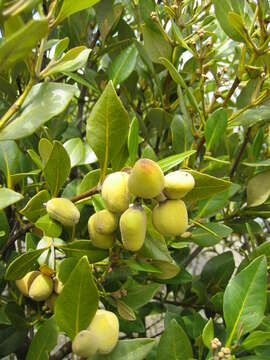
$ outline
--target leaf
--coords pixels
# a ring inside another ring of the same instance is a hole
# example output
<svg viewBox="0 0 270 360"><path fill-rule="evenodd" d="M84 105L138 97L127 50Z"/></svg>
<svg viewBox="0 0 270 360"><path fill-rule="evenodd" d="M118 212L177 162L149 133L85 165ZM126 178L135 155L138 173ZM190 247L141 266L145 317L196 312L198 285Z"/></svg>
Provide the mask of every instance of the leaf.
<svg viewBox="0 0 270 360"><path fill-rule="evenodd" d="M205 247L213 246L219 243L222 239L227 237L232 233L232 229L225 225L218 223L208 223L204 224L201 224L201 226L192 231L191 240L193 242L200 246ZM199 226L199 223L196 223L197 226Z"/></svg>
<svg viewBox="0 0 270 360"><path fill-rule="evenodd" d="M55 319L61 331L65 332L72 340L80 331L86 329L89 325L95 314L98 308L99 296L97 288L94 282L93 278L87 258L88 257L82 257L70 275L64 287L57 300L55 310Z"/></svg>
<svg viewBox="0 0 270 360"><path fill-rule="evenodd" d="M71 164L71 168L78 165L83 160L85 153L85 149L83 141L79 138L74 138L67 140L63 145L69 155Z"/></svg>
<svg viewBox="0 0 270 360"><path fill-rule="evenodd" d="M249 351L261 345L268 340L270 340L270 332L266 332L258 330L257 330L248 335L244 340L240 346Z"/></svg>
<svg viewBox="0 0 270 360"><path fill-rule="evenodd" d="M54 56L53 58L56 60L66 49L68 46L70 41L68 37L66 37L58 41L55 47Z"/></svg>
<svg viewBox="0 0 270 360"><path fill-rule="evenodd" d="M248 31L246 30L244 22L242 18L239 14L233 12L229 12L228 15L228 20L230 24L231 25L232 25L235 30L240 36L242 41L244 41L248 46L249 44Z"/></svg>
<svg viewBox="0 0 270 360"><path fill-rule="evenodd" d="M50 156L53 146L53 145L49 140L45 138L41 138L39 142L38 148L40 156L44 164L46 164Z"/></svg>
<svg viewBox="0 0 270 360"><path fill-rule="evenodd" d="M187 360L193 358L193 353L191 344L189 339L183 329L175 319L172 319L162 335L159 344L157 352L157 360L165 360L163 359L172 360Z"/></svg>
<svg viewBox="0 0 270 360"><path fill-rule="evenodd" d="M0 131L0 140L7 140L11 139L14 140L26 137L32 134L42 125L52 118L64 111L73 97L76 91L76 87L67 84L48 82L43 82L32 87L23 104L20 112L16 113L12 121Z"/></svg>
<svg viewBox="0 0 270 360"><path fill-rule="evenodd" d="M46 320L39 328L37 332L32 340L27 353L26 360L48 360L48 356L51 350L57 345L58 339L58 328L55 322L54 315L52 317Z"/></svg>
<svg viewBox="0 0 270 360"><path fill-rule="evenodd" d="M229 189L226 189L225 191L218 193L214 195L208 199L202 200L199 204L198 212L197 216L201 217L208 217L216 215L218 211L224 209L224 208L227 204L229 200Z"/></svg>
<svg viewBox="0 0 270 360"><path fill-rule="evenodd" d="M229 123L228 127L231 128L235 126L241 126L248 127L252 126L256 124L259 124L264 121L269 121L270 119L270 114L269 101L268 99L262 104L257 106L240 113L239 115L227 123Z"/></svg>
<svg viewBox="0 0 270 360"><path fill-rule="evenodd" d="M117 345L111 353L106 355L96 355L90 360L144 360L148 354L149 354L156 342L154 339L140 338L136 338L138 339L122 340L118 341Z"/></svg>
<svg viewBox="0 0 270 360"><path fill-rule="evenodd" d="M196 150L191 150L178 154L170 156L159 161L158 162L158 163L161 168L163 172L168 172L169 170L183 162L185 159L191 156L196 153Z"/></svg>
<svg viewBox="0 0 270 360"><path fill-rule="evenodd" d="M117 4L113 6L113 2L112 1L102 0L95 6L95 10L97 19L98 27L101 34L101 38L104 43L110 33L115 27L119 21L121 16L124 9L124 6L121 4Z"/></svg>
<svg viewBox="0 0 270 360"><path fill-rule="evenodd" d="M42 77L45 78L46 76L50 76L54 74L67 71L70 72L75 71L83 67L86 63L88 59L91 50L86 48L85 46L78 46L68 51L62 58L55 62L54 61L45 68L41 73Z"/></svg>
<svg viewBox="0 0 270 360"><path fill-rule="evenodd" d="M35 195L28 201L26 205L20 212L23 215L30 221L34 223L35 222L42 216L46 214L46 210L44 206L45 203L50 200L50 196L47 190L42 190Z"/></svg>
<svg viewBox="0 0 270 360"><path fill-rule="evenodd" d="M136 48L135 45L132 45L122 51L112 62L109 68L108 73L109 79L112 80L113 84L116 85L121 83L127 79L133 71L135 68L137 60L137 55L138 53Z"/></svg>
<svg viewBox="0 0 270 360"><path fill-rule="evenodd" d="M157 63L159 62L159 58L162 57L168 59L170 59L172 50L171 46L167 39L166 40L163 34L155 23L151 23L154 24L150 27L147 23L142 25L142 30L144 42L144 47L148 55L152 62Z"/></svg>
<svg viewBox="0 0 270 360"><path fill-rule="evenodd" d="M192 170L185 170L192 174L195 180L195 187L185 196L185 200L188 201L196 201L204 199L209 197L215 194L223 191L227 189L231 186L231 182L211 176L207 174L196 172L198 171Z"/></svg>
<svg viewBox="0 0 270 360"><path fill-rule="evenodd" d="M90 263L94 263L102 260L108 257L110 253L106 250L101 249L97 248L92 245L91 241L87 240L76 240L72 242L71 242L64 246L60 246L59 249L63 250L66 254L69 257L80 258L84 256L87 256L88 260Z"/></svg>
<svg viewBox="0 0 270 360"><path fill-rule="evenodd" d="M98 185L99 180L101 173L100 169L95 169L86 174L82 180L82 181L79 188L79 194L85 192Z"/></svg>
<svg viewBox="0 0 270 360"><path fill-rule="evenodd" d="M227 121L227 113L225 109L218 109L212 114L208 117L205 128L205 139L207 146L207 152L211 149L216 150L221 141L225 137L226 133Z"/></svg>
<svg viewBox="0 0 270 360"><path fill-rule="evenodd" d="M216 16L219 23L224 32L231 38L236 41L242 41L242 38L237 31L233 28L229 22L228 15L232 10L230 2L230 0L223 0L222 2L219 0L213 0L215 11Z"/></svg>
<svg viewBox="0 0 270 360"><path fill-rule="evenodd" d="M267 265L265 256L260 256L231 280L227 286L224 295L223 309L226 326L227 339L226 346L230 347L231 343L239 334L244 335L250 332L258 326L263 319L266 303L266 287Z"/></svg>
<svg viewBox="0 0 270 360"><path fill-rule="evenodd" d="M51 192L52 196L56 196L64 184L70 172L70 159L68 154L63 145L59 141L54 141L53 148L44 169L44 176L49 187Z"/></svg>
<svg viewBox="0 0 270 360"><path fill-rule="evenodd" d="M5 277L8 280L14 280L21 279L27 272L31 270L33 264L38 258L46 249L46 248L43 249L30 251L19 256L12 261L7 268L6 272Z"/></svg>
<svg viewBox="0 0 270 360"><path fill-rule="evenodd" d="M35 226L43 231L44 235L48 236L49 237L58 237L61 235L62 231L62 226L60 223L53 219L47 214L46 214L41 217L35 222Z"/></svg>
<svg viewBox="0 0 270 360"><path fill-rule="evenodd" d="M137 158L138 147L139 141L139 126L138 119L135 117L134 117L131 123L128 136L128 143L129 159L129 163L132 167L133 166Z"/></svg>
<svg viewBox="0 0 270 360"><path fill-rule="evenodd" d="M121 299L122 301L134 310L135 310L141 307L149 302L160 287L162 285L155 283L154 283L143 285L137 283L133 280L132 280L126 284L125 288L127 292L127 295Z"/></svg>
<svg viewBox="0 0 270 360"><path fill-rule="evenodd" d="M193 137L190 129L187 122L185 120L181 115L176 115L173 119L173 120L171 124L172 142L172 147L173 145L174 152L179 153L187 151L190 149L193 141Z"/></svg>
<svg viewBox="0 0 270 360"><path fill-rule="evenodd" d="M101 179L104 179L108 165L113 159L117 157L120 151L126 142L128 134L129 124L129 116L122 103L116 93L112 82L110 80L103 93L93 108L87 122L87 141L99 160L102 171L101 175Z"/></svg>
<svg viewBox="0 0 270 360"><path fill-rule="evenodd" d="M266 171L257 175L250 180L249 181L247 187L247 203L248 207L251 207L258 206L264 203L268 198L270 194L270 171Z"/></svg>
<svg viewBox="0 0 270 360"><path fill-rule="evenodd" d="M134 321L136 320L136 316L133 310L126 304L120 300L117 300L117 309L120 316L124 319L130 321Z"/></svg>
<svg viewBox="0 0 270 360"><path fill-rule="evenodd" d="M38 41L46 35L49 31L48 26L48 19L43 19L41 20L31 20L24 26L10 36L5 40L0 43L0 72L5 69L5 70L9 67L21 60L25 60L30 53L31 55L31 50L37 45Z"/></svg>
<svg viewBox="0 0 270 360"><path fill-rule="evenodd" d="M7 188L0 188L0 210L1 210L23 199L23 195L12 190Z"/></svg>
<svg viewBox="0 0 270 360"><path fill-rule="evenodd" d="M64 0L62 4L62 6L59 12L55 21L55 25L59 24L61 22L66 18L75 13L91 7L100 1L98 0L82 0L75 2L72 0Z"/></svg>
<svg viewBox="0 0 270 360"><path fill-rule="evenodd" d="M213 341L214 335L214 329L213 322L212 318L210 318L205 326L203 330L202 337L204 345L210 350L212 349L211 344L212 339Z"/></svg>

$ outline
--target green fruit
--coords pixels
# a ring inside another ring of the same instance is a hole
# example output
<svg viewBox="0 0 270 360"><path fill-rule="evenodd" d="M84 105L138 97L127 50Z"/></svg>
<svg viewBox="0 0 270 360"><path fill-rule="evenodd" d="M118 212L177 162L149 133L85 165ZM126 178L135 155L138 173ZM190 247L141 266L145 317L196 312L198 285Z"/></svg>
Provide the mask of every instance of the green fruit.
<svg viewBox="0 0 270 360"><path fill-rule="evenodd" d="M54 198L50 200L49 200L46 205L46 209L50 217L58 221L62 224L66 226L72 226L78 223L80 218L80 213L79 211L76 207L69 199L63 198Z"/></svg>
<svg viewBox="0 0 270 360"><path fill-rule="evenodd" d="M29 292L29 289L32 283L35 279L35 278L41 274L39 271L33 271L29 272L22 278L18 280L16 280L16 285L17 287L23 295L28 296Z"/></svg>
<svg viewBox="0 0 270 360"><path fill-rule="evenodd" d="M103 249L108 249L112 247L114 245L115 241L115 234L106 234L108 235L100 234L96 229L95 224L94 220L95 220L93 216L92 215L89 219L88 224L88 228L90 239L92 240L92 244L97 247Z"/></svg>
<svg viewBox="0 0 270 360"><path fill-rule="evenodd" d="M121 215L120 220L120 228L123 245L125 249L129 250L134 252L139 250L143 245L145 239L146 233L147 223L147 219L145 211L141 206L135 206L133 205Z"/></svg>
<svg viewBox="0 0 270 360"><path fill-rule="evenodd" d="M43 301L50 297L53 291L53 282L51 278L41 273L34 280L30 286L29 291L29 297L36 301Z"/></svg>
<svg viewBox="0 0 270 360"><path fill-rule="evenodd" d="M118 342L119 330L119 322L117 316L112 312L105 310L97 310L96 314L89 327L88 328L91 332L95 336L97 341L98 353L102 354L106 354L111 352L114 348Z"/></svg>
<svg viewBox="0 0 270 360"><path fill-rule="evenodd" d="M171 236L175 236L180 235L185 232L188 226L188 215L187 210L185 204L182 200L168 200L163 203L158 204L153 210L152 217L153 223L158 232L164 235Z"/></svg>
<svg viewBox="0 0 270 360"><path fill-rule="evenodd" d="M195 185L195 181L193 177L190 173L183 171L177 171L169 173L165 177L165 185L164 190L163 190L166 196L170 199L180 199L184 197L188 192L192 190Z"/></svg>
<svg viewBox="0 0 270 360"><path fill-rule="evenodd" d="M103 183L101 193L103 199L108 210L114 213L120 213L124 211L128 208L129 204L129 197L130 197L127 184L129 176L126 172L116 172L107 176Z"/></svg>
<svg viewBox="0 0 270 360"><path fill-rule="evenodd" d="M110 234L116 231L118 225L117 216L113 213L108 210L105 209L98 212L91 216L94 218L94 225L97 232L101 234Z"/></svg>
<svg viewBox="0 0 270 360"><path fill-rule="evenodd" d="M180 268L174 263L164 262L166 261L161 261L155 260L157 261L153 261L152 264L158 267L161 272L162 273L155 273L154 276L155 277L162 280L170 279L174 277L180 272Z"/></svg>
<svg viewBox="0 0 270 360"><path fill-rule="evenodd" d="M86 330L82 330L77 334L72 343L72 351L77 355L83 357L88 358L95 354L97 351L98 347L98 343L97 338L93 332L93 331Z"/></svg>
<svg viewBox="0 0 270 360"><path fill-rule="evenodd" d="M148 199L156 197L164 188L164 176L162 171L159 165L153 161L149 159L139 159L135 164L133 168L129 177L128 184L129 191L135 196L144 198Z"/></svg>

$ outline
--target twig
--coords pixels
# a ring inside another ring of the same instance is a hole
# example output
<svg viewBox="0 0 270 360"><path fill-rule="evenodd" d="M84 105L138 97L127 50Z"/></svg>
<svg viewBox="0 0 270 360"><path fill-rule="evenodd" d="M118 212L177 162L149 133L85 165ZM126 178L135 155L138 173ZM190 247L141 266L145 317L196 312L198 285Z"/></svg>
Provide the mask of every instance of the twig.
<svg viewBox="0 0 270 360"><path fill-rule="evenodd" d="M99 192L100 190L100 186L96 186L86 192L82 193L71 198L70 200L75 203L75 202L79 202L78 201L89 197Z"/></svg>
<svg viewBox="0 0 270 360"><path fill-rule="evenodd" d="M235 160L231 170L230 173L230 178L231 180L238 166L244 151L249 140L249 136L251 131L251 127L249 127L246 133L244 140L242 144L239 152L238 155Z"/></svg>
<svg viewBox="0 0 270 360"><path fill-rule="evenodd" d="M199 157L200 153L201 150L205 142L205 137L203 136L200 140L198 144L196 156Z"/></svg>
<svg viewBox="0 0 270 360"><path fill-rule="evenodd" d="M198 246L189 256L186 260L186 261L183 262L183 266L186 267L193 261L202 250L203 248L200 246Z"/></svg>
<svg viewBox="0 0 270 360"><path fill-rule="evenodd" d="M224 100L223 105L223 107L225 107L230 99L234 92L238 86L240 82L239 78L237 77L236 77L226 97Z"/></svg>
<svg viewBox="0 0 270 360"><path fill-rule="evenodd" d="M30 224L25 225L24 227L19 229L17 233L11 236L9 240L4 247L2 251L2 255L4 259L5 258L8 251L14 244L16 241L17 240L29 230L34 227L34 225L29 223Z"/></svg>
<svg viewBox="0 0 270 360"><path fill-rule="evenodd" d="M59 350L55 352L56 353L50 356L50 360L61 360L68 354L72 352L72 343L70 340L63 345L62 346Z"/></svg>

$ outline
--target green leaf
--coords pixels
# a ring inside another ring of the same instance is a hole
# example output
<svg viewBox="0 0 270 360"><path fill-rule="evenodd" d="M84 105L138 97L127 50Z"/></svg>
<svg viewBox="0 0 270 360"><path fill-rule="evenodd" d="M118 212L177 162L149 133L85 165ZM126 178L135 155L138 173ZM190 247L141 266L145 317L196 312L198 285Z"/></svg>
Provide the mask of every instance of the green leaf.
<svg viewBox="0 0 270 360"><path fill-rule="evenodd" d="M57 42L54 53L54 57L53 57L55 60L65 51L68 46L70 41L68 37L66 37L62 39Z"/></svg>
<svg viewBox="0 0 270 360"><path fill-rule="evenodd" d="M267 265L266 260L264 256L260 256L231 280L225 290L223 307L224 317L226 325L227 341L226 346L230 346L232 342L239 334L244 335L250 332L258 326L263 319L266 303L266 287Z"/></svg>
<svg viewBox="0 0 270 360"><path fill-rule="evenodd" d="M249 45L248 32L245 26L244 22L242 18L239 14L233 12L229 12L228 15L228 20L230 24L240 36L242 41L243 41L248 45Z"/></svg>
<svg viewBox="0 0 270 360"><path fill-rule="evenodd" d="M266 171L257 175L250 180L249 181L247 187L247 203L248 207L251 207L258 206L264 203L268 198L270 194L270 171Z"/></svg>
<svg viewBox="0 0 270 360"><path fill-rule="evenodd" d="M172 147L173 145L174 152L179 153L187 151L190 149L193 141L193 137L190 129L187 122L185 120L181 115L176 115L173 119L173 120L171 124L172 142Z"/></svg>
<svg viewBox="0 0 270 360"><path fill-rule="evenodd" d="M21 111L15 114L13 120L5 127L0 132L0 140L7 140L11 139L14 140L26 137L32 134L42 125L52 118L64 111L73 97L76 91L76 87L66 84L49 82L45 82L36 85L31 89L22 106Z"/></svg>
<svg viewBox="0 0 270 360"><path fill-rule="evenodd" d="M226 190L217 194L213 196L208 199L202 200L199 204L198 212L197 216L201 217L209 217L217 214L218 211L224 209L226 206L229 200L229 189Z"/></svg>
<svg viewBox="0 0 270 360"><path fill-rule="evenodd" d="M128 144L129 158L129 162L131 166L133 166L137 158L138 147L139 141L139 126L138 119L135 117L134 117L131 123L128 136Z"/></svg>
<svg viewBox="0 0 270 360"><path fill-rule="evenodd" d="M109 79L112 80L114 85L120 84L128 78L135 68L137 60L137 55L138 53L136 48L135 45L132 45L122 51L112 62L109 68L108 73Z"/></svg>
<svg viewBox="0 0 270 360"><path fill-rule="evenodd" d="M219 243L222 239L227 237L232 233L232 229L225 225L218 223L211 223L201 224L196 222L197 227L196 229L192 231L191 241L195 243L200 246L205 247L213 246Z"/></svg>
<svg viewBox="0 0 270 360"><path fill-rule="evenodd" d="M133 310L126 304L120 300L117 300L117 309L120 316L124 319L130 321L134 321L136 320L136 316Z"/></svg>
<svg viewBox="0 0 270 360"><path fill-rule="evenodd" d="M62 72L68 71L70 72L75 71L83 67L86 63L88 59L91 50L86 48L85 46L78 46L68 51L62 58L57 61L52 61L41 73L42 77L44 78L51 75Z"/></svg>
<svg viewBox="0 0 270 360"><path fill-rule="evenodd" d="M196 150L191 150L178 154L170 156L159 161L158 162L158 163L161 168L163 172L167 172L174 167L180 164L186 159L196 153Z"/></svg>
<svg viewBox="0 0 270 360"><path fill-rule="evenodd" d="M47 190L43 190L39 192L28 201L26 205L20 212L23 215L30 221L34 223L35 222L42 216L46 214L46 210L44 206L45 203L50 200L50 196Z"/></svg>
<svg viewBox="0 0 270 360"><path fill-rule="evenodd" d="M114 29L118 22L121 16L124 9L124 6L121 4L117 4L113 6L113 2L112 1L102 0L95 6L95 10L97 19L98 26L101 36L102 41L105 42L106 39L112 30L113 29Z"/></svg>
<svg viewBox="0 0 270 360"><path fill-rule="evenodd" d="M59 249L63 250L66 254L69 257L80 258L84 256L87 256L88 260L90 263L94 263L102 260L108 257L109 256L109 252L107 250L99 249L93 246L90 240L77 240L72 242L71 242L64 246L60 246Z"/></svg>
<svg viewBox="0 0 270 360"><path fill-rule="evenodd" d="M7 188L0 188L0 210L1 210L23 199L23 195L12 190Z"/></svg>
<svg viewBox="0 0 270 360"><path fill-rule="evenodd" d="M53 144L47 139L45 138L41 138L39 142L38 148L40 156L44 164L46 164L50 156L51 152L53 148Z"/></svg>
<svg viewBox="0 0 270 360"><path fill-rule="evenodd" d="M149 302L153 297L160 287L162 285L155 283L154 283L143 285L136 283L133 279L126 284L125 288L127 292L127 295L121 299L122 301L134 310L135 310L141 307Z"/></svg>
<svg viewBox="0 0 270 360"><path fill-rule="evenodd" d="M44 176L49 187L52 195L55 197L64 184L70 172L70 159L68 154L63 145L59 141L54 141L53 148L49 158L45 166L44 171Z"/></svg>
<svg viewBox="0 0 270 360"><path fill-rule="evenodd" d="M253 162L242 162L243 165L250 167L270 167L270 159L266 159L268 160L264 160L252 163Z"/></svg>
<svg viewBox="0 0 270 360"><path fill-rule="evenodd" d="M203 330L202 337L204 345L210 350L212 349L211 344L212 339L213 341L214 335L214 329L213 322L212 318L210 318L205 326Z"/></svg>
<svg viewBox="0 0 270 360"><path fill-rule="evenodd" d="M241 348L242 347L248 351L258 347L268 340L270 340L270 332L266 332L258 330L257 330L248 335L241 344Z"/></svg>
<svg viewBox="0 0 270 360"><path fill-rule="evenodd" d="M240 113L237 117L233 118L229 123L228 127L231 128L235 126L241 126L248 127L252 126L256 124L259 124L264 121L268 121L270 120L270 116L269 99L262 104L252 108Z"/></svg>
<svg viewBox="0 0 270 360"><path fill-rule="evenodd" d="M120 340L114 349L110 354L104 355L94 355L91 360L144 360L148 354L149 354L156 342L154 339L140 338L135 339L125 340Z"/></svg>
<svg viewBox="0 0 270 360"><path fill-rule="evenodd" d="M168 59L170 59L172 50L171 46L168 40L165 38L163 33L159 30L158 26L154 23L153 22L152 26L145 24L142 25L142 29L144 41L144 47L148 55L152 62L157 63L159 62L159 58L162 57Z"/></svg>
<svg viewBox="0 0 270 360"><path fill-rule="evenodd" d="M64 0L62 4L62 6L59 12L55 21L55 24L59 24L61 22L66 18L75 13L91 7L100 1L98 0L82 0L75 2L72 0Z"/></svg>
<svg viewBox="0 0 270 360"><path fill-rule="evenodd" d="M83 141L82 142L81 138L74 138L67 140L63 145L69 155L71 164L71 168L78 165L83 160L85 153L85 149Z"/></svg>
<svg viewBox="0 0 270 360"><path fill-rule="evenodd" d="M94 282L93 278L87 258L88 257L83 257L77 264L67 280L64 287L57 300L55 310L55 319L61 331L65 332L72 340L81 330L86 329L89 325L95 314L98 308L99 296L97 288Z"/></svg>
<svg viewBox="0 0 270 360"><path fill-rule="evenodd" d="M157 354L157 360L165 360L163 359L172 360L187 360L193 358L193 353L191 344L189 339L183 329L175 319L172 319L162 335L159 344Z"/></svg>
<svg viewBox="0 0 270 360"><path fill-rule="evenodd" d="M44 235L48 236L49 237L58 237L61 235L62 231L62 225L58 222L51 218L50 217L48 214L46 214L41 217L35 222L35 226L43 231Z"/></svg>
<svg viewBox="0 0 270 360"><path fill-rule="evenodd" d="M14 33L5 40L0 43L0 71L5 70L17 62L21 60L25 60L31 52L32 49L37 45L38 41L48 33L48 22L47 18L42 20L31 20L24 26L19 30Z"/></svg>
<svg viewBox="0 0 270 360"><path fill-rule="evenodd" d="M213 0L214 5L215 9L215 13L218 21L221 27L226 34L234 40L237 41L242 41L242 38L237 31L233 28L229 22L228 15L232 10L230 0L223 0L222 2L219 0Z"/></svg>
<svg viewBox="0 0 270 360"><path fill-rule="evenodd" d="M38 258L46 249L45 248L43 249L30 251L19 256L9 264L8 268L7 268L5 276L7 280L14 280L21 279L27 272L31 270L33 264Z"/></svg>
<svg viewBox="0 0 270 360"><path fill-rule="evenodd" d="M79 188L79 194L80 194L87 191L96 186L97 186L101 175L101 173L100 169L95 169L86 174L82 180L82 181Z"/></svg>
<svg viewBox="0 0 270 360"><path fill-rule="evenodd" d="M40 327L31 342L29 349L27 353L26 360L48 360L48 355L53 348L57 345L58 339L58 328L55 322L54 315L52 317L46 320Z"/></svg>
<svg viewBox="0 0 270 360"><path fill-rule="evenodd" d="M195 201L204 199L209 197L215 194L223 191L227 189L231 186L231 182L211 176L207 174L201 173L194 170L188 170L193 176L195 180L195 186L192 191L185 196L185 200L188 201Z"/></svg>
<svg viewBox="0 0 270 360"><path fill-rule="evenodd" d="M128 134L129 124L129 116L122 103L116 93L112 82L110 81L103 93L93 108L87 122L87 140L99 160L102 171L101 175L101 179L105 178L106 170L110 162L116 158L126 142Z"/></svg>
<svg viewBox="0 0 270 360"><path fill-rule="evenodd" d="M218 109L212 114L211 114L207 120L205 128L205 139L207 146L207 151L211 150L216 150L220 142L224 138L226 134L227 120L227 113L225 109Z"/></svg>

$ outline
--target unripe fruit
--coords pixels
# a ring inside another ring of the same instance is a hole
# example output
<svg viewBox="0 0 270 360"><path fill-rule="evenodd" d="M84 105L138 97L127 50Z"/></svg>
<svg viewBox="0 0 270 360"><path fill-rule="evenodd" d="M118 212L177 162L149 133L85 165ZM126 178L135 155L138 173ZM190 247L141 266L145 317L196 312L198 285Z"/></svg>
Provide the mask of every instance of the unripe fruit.
<svg viewBox="0 0 270 360"><path fill-rule="evenodd" d="M166 196L170 199L180 199L184 197L188 192L192 190L195 185L195 181L193 177L190 173L183 171L178 171L180 170L173 172L172 172L166 175L165 178L165 185L164 190L163 190Z"/></svg>
<svg viewBox="0 0 270 360"><path fill-rule="evenodd" d="M120 213L124 211L128 208L129 204L129 193L127 184L129 176L126 172L116 172L107 176L103 183L101 193L103 199L108 210L114 213Z"/></svg>
<svg viewBox="0 0 270 360"><path fill-rule="evenodd" d="M64 287L64 284L59 280L57 276L56 277L54 281L54 290L56 294L60 294Z"/></svg>
<svg viewBox="0 0 270 360"><path fill-rule="evenodd" d="M58 221L62 224L66 226L72 226L78 223L80 218L80 213L79 211L76 207L69 199L63 198L54 198L50 200L49 200L46 205L46 209L50 217Z"/></svg>
<svg viewBox="0 0 270 360"><path fill-rule="evenodd" d="M115 240L115 234L106 234L108 235L101 234L98 232L97 232L95 227L93 215L89 219L88 224L88 228L90 239L92 240L92 244L97 247L103 249L107 249L111 248L114 244Z"/></svg>
<svg viewBox="0 0 270 360"><path fill-rule="evenodd" d="M129 191L135 196L144 198L148 199L156 197L164 188L164 175L159 165L153 161L149 159L139 159L135 164L129 177L128 184Z"/></svg>
<svg viewBox="0 0 270 360"><path fill-rule="evenodd" d="M97 340L98 352L102 354L106 354L111 352L116 345L118 340L119 332L119 322L117 316L112 312L105 310L97 310L96 314L89 327L88 328L95 336Z"/></svg>
<svg viewBox="0 0 270 360"><path fill-rule="evenodd" d="M96 353L98 349L98 343L97 338L93 332L94 331L86 330L82 330L77 334L72 343L72 350L76 355L87 358L90 357Z"/></svg>
<svg viewBox="0 0 270 360"><path fill-rule="evenodd" d="M53 283L51 278L43 274L41 274L35 278L31 285L29 289L29 297L36 301L42 301L47 299L52 294L53 290Z"/></svg>
<svg viewBox="0 0 270 360"><path fill-rule="evenodd" d="M159 204L153 209L152 216L153 223L158 232L164 235L173 236L180 235L185 232L188 226L188 215L187 210L185 204L182 200L168 200L163 203Z"/></svg>
<svg viewBox="0 0 270 360"><path fill-rule="evenodd" d="M59 296L55 293L52 293L50 297L47 300L46 298L46 303L48 307L51 311L55 311L54 310L56 304L56 301L58 297Z"/></svg>
<svg viewBox="0 0 270 360"><path fill-rule="evenodd" d="M110 234L116 231L118 226L117 217L115 214L106 209L104 209L92 215L94 223L95 229L98 233L103 234Z"/></svg>
<svg viewBox="0 0 270 360"><path fill-rule="evenodd" d="M40 275L40 272L38 271L32 271L30 272L29 272L22 278L18 280L16 280L16 285L17 287L23 295L28 296L29 290L30 287L35 278Z"/></svg>
<svg viewBox="0 0 270 360"><path fill-rule="evenodd" d="M141 206L135 206L133 205L122 214L120 218L120 228L123 245L125 249L132 251L138 251L143 245L145 239L147 226L147 219L145 211Z"/></svg>

